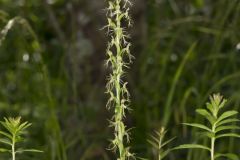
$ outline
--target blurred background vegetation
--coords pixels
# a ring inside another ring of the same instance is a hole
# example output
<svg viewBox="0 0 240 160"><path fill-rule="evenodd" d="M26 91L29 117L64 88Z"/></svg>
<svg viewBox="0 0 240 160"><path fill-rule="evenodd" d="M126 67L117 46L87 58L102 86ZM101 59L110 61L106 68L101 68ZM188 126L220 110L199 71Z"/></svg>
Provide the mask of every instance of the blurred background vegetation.
<svg viewBox="0 0 240 160"><path fill-rule="evenodd" d="M111 117L111 113L105 107L107 96L104 92L108 70L104 64L107 39L106 32L102 29L106 24L105 8L107 4L105 0L0 0L0 27L2 31L0 35L0 117L11 116L20 116L33 123L28 135L30 140L24 145L42 149L45 154L28 154L22 159L43 160L107 160L114 159L114 154L107 150L109 139L113 138L112 131L108 126L108 121ZM240 0L133 0L131 13L134 24L130 30L132 45L131 49L135 59L125 77L129 84L132 111L126 120L129 127L133 127L131 144L134 151L141 157L155 159L156 153L147 142L149 134L163 126L169 129L168 137L176 136L178 137L172 145L191 142L195 140L206 142L203 138L194 133L188 128L181 126L182 122L201 120L201 118L196 116L194 110L205 105L209 95L215 92L221 92L228 100L228 104L230 108L240 109L240 17ZM191 151L177 151L169 155L168 159L206 160L206 152ZM218 150L240 153L238 140L226 139L225 145L218 143Z"/></svg>

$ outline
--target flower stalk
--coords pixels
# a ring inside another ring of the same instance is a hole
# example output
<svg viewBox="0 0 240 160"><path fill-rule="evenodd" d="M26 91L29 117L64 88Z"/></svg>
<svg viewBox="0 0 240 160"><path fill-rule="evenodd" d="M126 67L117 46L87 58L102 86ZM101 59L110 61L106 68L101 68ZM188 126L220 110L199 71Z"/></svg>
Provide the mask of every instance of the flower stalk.
<svg viewBox="0 0 240 160"><path fill-rule="evenodd" d="M110 97L107 104L107 108L114 108L114 113L113 117L111 121L111 125L114 129L114 138L112 141L111 149L118 152L118 156L117 160L124 160L128 159L134 155L129 152L129 147L127 147L126 142L129 142L129 137L128 130L124 124L125 112L129 109L128 104L129 106L129 93L127 89L127 82L124 82L123 78L124 74L124 69L128 67L131 61L132 57L129 49L131 45L128 41L129 36L128 36L124 27L123 28L123 23L127 23L130 27L131 21L129 15L129 8L130 4L131 4L129 0L109 0L108 2L107 15L108 25L105 27L108 28L108 33L110 40L108 44L107 51L108 58L106 62L110 68L111 72L108 78L108 82L106 88L108 93Z"/></svg>

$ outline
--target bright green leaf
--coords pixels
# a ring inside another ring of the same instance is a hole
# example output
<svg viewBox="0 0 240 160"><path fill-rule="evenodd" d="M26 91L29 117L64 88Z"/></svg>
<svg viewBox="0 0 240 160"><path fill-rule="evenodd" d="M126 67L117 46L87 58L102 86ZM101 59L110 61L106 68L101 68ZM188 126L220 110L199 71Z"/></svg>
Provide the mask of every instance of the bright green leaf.
<svg viewBox="0 0 240 160"><path fill-rule="evenodd" d="M229 153L223 154L217 153L215 157L216 159L220 157L225 157L231 160L239 160L239 157L235 154Z"/></svg>
<svg viewBox="0 0 240 160"><path fill-rule="evenodd" d="M236 122L239 122L240 120L239 120L235 118L230 118L228 119L222 120L221 122L217 123L216 127L217 126L220 126L224 124Z"/></svg>
<svg viewBox="0 0 240 160"><path fill-rule="evenodd" d="M217 138L228 137L233 137L240 138L240 135L233 133L224 133L226 134L221 134L217 136L216 135L216 140Z"/></svg>
<svg viewBox="0 0 240 160"><path fill-rule="evenodd" d="M197 109L196 112L201 115L204 116L212 125L215 121L215 118L205 109Z"/></svg>
<svg viewBox="0 0 240 160"><path fill-rule="evenodd" d="M233 110L231 111L227 111L225 112L218 118L216 123L218 123L225 119L226 118L236 115L238 112Z"/></svg>
<svg viewBox="0 0 240 160"><path fill-rule="evenodd" d="M185 125L194 127L206 130L207 131L211 132L211 128L210 130L208 127L201 124L195 123L182 123Z"/></svg>
<svg viewBox="0 0 240 160"><path fill-rule="evenodd" d="M211 149L205 146L197 144L185 144L181 145L177 147L173 148L176 150L177 149L202 149L206 150L211 151Z"/></svg>
<svg viewBox="0 0 240 160"><path fill-rule="evenodd" d="M240 127L239 127L235 125L231 125L227 126L223 126L217 127L216 132L215 130L216 133L221 131L233 129L240 129Z"/></svg>

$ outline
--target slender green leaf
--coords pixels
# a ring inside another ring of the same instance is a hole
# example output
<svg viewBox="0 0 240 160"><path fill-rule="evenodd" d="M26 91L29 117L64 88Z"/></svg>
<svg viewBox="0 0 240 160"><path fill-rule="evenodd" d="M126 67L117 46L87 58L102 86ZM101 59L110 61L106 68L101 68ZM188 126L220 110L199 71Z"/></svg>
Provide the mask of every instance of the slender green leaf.
<svg viewBox="0 0 240 160"><path fill-rule="evenodd" d="M219 158L220 157L225 157L231 160L239 160L239 157L235 154L229 153L223 154L217 153L215 157L215 159Z"/></svg>
<svg viewBox="0 0 240 160"><path fill-rule="evenodd" d="M17 153L30 152L37 152L42 153L43 151L35 149L19 149L15 152Z"/></svg>
<svg viewBox="0 0 240 160"><path fill-rule="evenodd" d="M161 146L161 148L168 144L176 138L177 137L174 137L164 142Z"/></svg>
<svg viewBox="0 0 240 160"><path fill-rule="evenodd" d="M150 135L150 136L154 142L159 142L159 139L158 138L153 136L154 135Z"/></svg>
<svg viewBox="0 0 240 160"><path fill-rule="evenodd" d="M11 142L7 139L3 138L0 138L0 142L11 146Z"/></svg>
<svg viewBox="0 0 240 160"><path fill-rule="evenodd" d="M146 141L151 144L154 148L158 148L159 147L157 143L153 141L149 140Z"/></svg>
<svg viewBox="0 0 240 160"><path fill-rule="evenodd" d="M240 120L235 118L231 118L223 120L221 122L217 123L216 127L217 126L220 126L224 124L236 122L239 122Z"/></svg>
<svg viewBox="0 0 240 160"><path fill-rule="evenodd" d="M194 51L197 45L197 42L194 42L188 50L180 64L175 74L174 75L173 81L171 85L171 87L167 96L167 100L165 106L164 105L164 110L163 125L165 126L169 123L169 119L170 119L172 113L171 108L171 106L175 92L177 84L182 74L184 68L187 62L191 56L192 55L194 54Z"/></svg>
<svg viewBox="0 0 240 160"><path fill-rule="evenodd" d="M196 112L201 115L204 116L212 125L215 121L215 118L205 109L197 109Z"/></svg>
<svg viewBox="0 0 240 160"><path fill-rule="evenodd" d="M219 109L223 108L225 105L227 101L226 99L223 99L219 106Z"/></svg>
<svg viewBox="0 0 240 160"><path fill-rule="evenodd" d="M160 153L161 155L162 160L164 158L168 155L171 150L172 149L168 149Z"/></svg>
<svg viewBox="0 0 240 160"><path fill-rule="evenodd" d="M240 127L239 127L235 125L231 125L227 126L223 126L217 127L216 132L215 130L216 133L221 131L233 129L240 129Z"/></svg>
<svg viewBox="0 0 240 160"><path fill-rule="evenodd" d="M202 149L206 150L211 151L211 149L205 146L197 144L184 144L179 146L174 148L175 150L182 149Z"/></svg>
<svg viewBox="0 0 240 160"><path fill-rule="evenodd" d="M233 110L229 111L224 112L219 118L218 118L216 123L218 123L225 119L226 118L236 115L238 112Z"/></svg>
<svg viewBox="0 0 240 160"><path fill-rule="evenodd" d="M12 136L9 134L5 132L1 131L0 130L0 134L5 136L10 139L12 139Z"/></svg>
<svg viewBox="0 0 240 160"><path fill-rule="evenodd" d="M4 148L0 148L0 152L12 152L9 150Z"/></svg>
<svg viewBox="0 0 240 160"><path fill-rule="evenodd" d="M211 128L210 130L208 127L201 124L195 123L182 123L185 125L194 127L206 130L207 131L211 132Z"/></svg>
<svg viewBox="0 0 240 160"><path fill-rule="evenodd" d="M217 138L228 137L233 137L240 138L240 135L233 133L224 133L226 134L221 134L216 136L216 140Z"/></svg>
<svg viewBox="0 0 240 160"><path fill-rule="evenodd" d="M213 114L214 114L214 112L213 107L211 103L206 103L206 106L209 111Z"/></svg>

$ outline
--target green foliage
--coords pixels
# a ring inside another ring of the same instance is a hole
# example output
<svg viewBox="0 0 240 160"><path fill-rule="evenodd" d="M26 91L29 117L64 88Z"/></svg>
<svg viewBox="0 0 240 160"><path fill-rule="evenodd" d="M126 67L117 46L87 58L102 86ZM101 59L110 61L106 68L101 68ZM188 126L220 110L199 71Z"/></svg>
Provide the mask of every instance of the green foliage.
<svg viewBox="0 0 240 160"><path fill-rule="evenodd" d="M34 65L34 72L37 72L35 70L38 70L38 73L34 73L30 73L33 78L35 75L35 77L32 81L39 83L44 83L44 86L42 91L46 93L45 96L47 97L48 101L48 109L50 109L50 111L51 115L47 117L50 119L46 121L47 125L52 126L46 129L47 130L51 130L51 134L52 134L50 139L55 139L53 143L57 143L56 147L58 151L58 158L61 159L61 158L66 160L66 156L65 147L62 140L61 133L58 121L54 111L54 106L53 99L51 91L51 86L49 78L49 74L43 61L43 58L40 52L41 52L41 47L38 38L30 25L27 20L21 17L17 16L7 21L7 23L1 31L0 34L0 47L4 41L12 29L12 33L14 30L11 28L18 28L15 26L21 27L31 36L32 40L31 45L28 46L38 53L35 53L35 57L39 57L34 61L33 59L35 58L32 58L32 64L23 64L22 65L21 60L27 62L31 63L29 59L34 56L26 52L25 55L20 54L20 62L19 61L15 62L20 66L17 67L21 68L22 67L29 72L30 68ZM25 86L27 85L22 84L22 89L24 90L19 91L23 93L25 89L25 91L29 92L30 91L28 87ZM37 75L41 74L42 78L36 78L36 76ZM23 71L22 75L26 74L30 74ZM24 60L24 56L27 56L27 60ZM17 78L15 77L17 76L13 75L12 79ZM19 101L18 99L18 103L20 103ZM25 96L27 97L26 93ZM25 103L27 102L22 102Z"/></svg>
<svg viewBox="0 0 240 160"><path fill-rule="evenodd" d="M128 21L123 17L121 23L125 39L129 41L127 34L131 34L132 40L131 53L136 59L134 64L129 64L129 54L116 58L116 46L112 47L108 54L113 56L109 62L109 70L102 67L106 45L106 38L103 31L99 30L107 21L102 10L107 1L93 0L19 0L15 1L7 0L0 0L0 37L1 41L0 54L0 107L1 111L0 117L7 117L11 115L20 115L34 122L29 139L29 146L42 146L45 154L31 154L31 160L50 160L101 159L108 160L117 158L106 149L107 141L113 134L105 120L110 117L105 111L104 106L106 102L104 81L106 74L116 75L111 71L123 65L123 74L121 78L121 86L128 81L126 87L131 94L131 101L132 117L123 116L122 123L111 123L115 126L120 124L123 131L127 132L130 125L136 127L131 135L131 151L142 157L152 157L147 140L147 133L160 125L173 126L182 122L199 122L200 118L192 114L196 108L187 106L203 106L211 92L221 92L229 97L228 103L239 112L240 96L240 84L238 80L240 76L239 46L240 0L222 0L218 1L202 0L145 0L131 1L134 5L131 9L134 27L127 29ZM166 135L176 135L182 138L174 140L173 145L186 143L190 141L210 148L208 138L189 136L196 130L186 126L181 129L172 126ZM182 151L169 155L171 159L178 159L183 156L188 160L208 160L208 149L192 150ZM235 139L231 137L217 142L216 151L234 153L238 150L238 145ZM108 9L109 38L115 38L116 24L114 18L110 16L111 12ZM113 86L112 91L114 99L109 105L114 114L122 112L115 109L116 91ZM19 17L27 20L37 36L33 36ZM221 137L232 136L238 136L220 129ZM203 132L208 132L205 127L212 129L210 125L199 126ZM123 137L124 148L128 148L127 136ZM7 159L8 152L0 155L0 159ZM124 65L131 68L131 72L127 74ZM23 153L19 158L28 159ZM127 108L129 98L125 95ZM111 0L112 4L108 6L115 4L117 0ZM116 154L119 155L118 149L115 145ZM223 126L230 124L228 119ZM124 44L120 47L125 47L130 43ZM126 3L122 0L121 7ZM232 116L232 121L238 122ZM112 12L114 16L119 12ZM128 115L128 108L124 112ZM215 157L223 156L222 153ZM226 155L233 157L230 153ZM115 121L114 117L111 121Z"/></svg>
<svg viewBox="0 0 240 160"><path fill-rule="evenodd" d="M176 137L166 140L164 139L166 135L167 132L163 126L160 130L155 132L156 136L152 135L151 134L151 139L148 140L149 143L157 150L158 156L158 160L161 160L165 158L169 153L169 152L173 149L169 148L165 150L163 147L164 147L174 140L175 138Z"/></svg>
<svg viewBox="0 0 240 160"><path fill-rule="evenodd" d="M238 114L238 112L234 110L225 111L222 113L220 113L220 110L224 108L226 101L220 94L214 94L214 95L210 97L210 103L207 103L206 106L207 109L197 109L196 112L202 116L208 121L208 125L204 124L194 123L182 123L185 125L197 128L202 130L203 132L202 133L206 138L210 139L211 144L212 145L208 146L197 144L187 144L181 145L175 148L176 149L187 149L185 148L194 149L202 149L206 150L210 152L211 160L214 160L220 157L226 157L233 160L236 160L238 156L231 153L224 154L218 153L215 150L216 146L215 145L215 141L223 137L235 137L240 138L239 134L234 133L230 132L237 129L240 129L237 125L233 125L234 122L238 122L239 120L235 118L231 118L234 116Z"/></svg>
<svg viewBox="0 0 240 160"><path fill-rule="evenodd" d="M0 131L0 134L5 138L0 138L0 143L2 143L9 147L4 148L0 148L0 151L3 152L7 152L11 153L12 157L12 160L15 160L16 158L16 154L18 154L26 152L42 152L42 151L34 149L31 149L17 148L16 145L21 142L25 140L25 139L23 136L27 128L31 126L31 123L25 122L21 122L21 117L16 117L18 118L4 118L5 121L1 121L2 126L8 131Z"/></svg>
<svg viewBox="0 0 240 160"><path fill-rule="evenodd" d="M195 44L194 42L186 53L181 63L177 69L173 79L173 82L171 83L171 87L168 94L165 107L164 108L163 124L166 125L169 121L171 113L172 114L170 106L173 100L174 94L175 94L176 86L184 69L184 67L189 59L190 59L191 55L194 53L194 49L195 49L197 44L195 41Z"/></svg>

